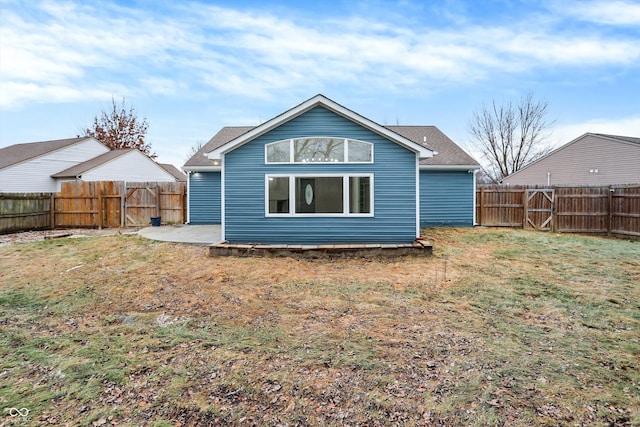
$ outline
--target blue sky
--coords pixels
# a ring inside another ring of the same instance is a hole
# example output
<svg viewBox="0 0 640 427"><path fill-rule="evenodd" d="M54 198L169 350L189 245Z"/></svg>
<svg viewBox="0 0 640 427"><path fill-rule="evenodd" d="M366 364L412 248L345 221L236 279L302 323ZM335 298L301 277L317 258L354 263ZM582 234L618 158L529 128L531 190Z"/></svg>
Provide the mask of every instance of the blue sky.
<svg viewBox="0 0 640 427"><path fill-rule="evenodd" d="M148 140L161 161L181 166L193 145L209 140L222 126L257 125L319 93L381 124L435 125L474 155L467 128L470 117L483 103L517 101L529 92L550 104L549 120L555 120L548 142L556 147L590 131L640 137L640 1L621 0L495 1L458 0L422 1L347 0L343 1L224 1L174 2L159 0L120 1L0 1L0 147L18 143L73 137L90 124L95 115L110 108L112 98L125 100L149 123Z"/></svg>

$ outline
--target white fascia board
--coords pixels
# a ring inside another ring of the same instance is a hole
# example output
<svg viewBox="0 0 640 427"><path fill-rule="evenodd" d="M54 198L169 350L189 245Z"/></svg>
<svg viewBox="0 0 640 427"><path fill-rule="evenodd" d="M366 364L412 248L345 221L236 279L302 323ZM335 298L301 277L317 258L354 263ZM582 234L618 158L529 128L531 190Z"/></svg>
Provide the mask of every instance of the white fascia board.
<svg viewBox="0 0 640 427"><path fill-rule="evenodd" d="M463 171L467 171L471 170L473 171L481 169L481 165L420 165L420 170L436 170Z"/></svg>
<svg viewBox="0 0 640 427"><path fill-rule="evenodd" d="M317 106L322 106L334 112L355 122L368 129L385 137L414 152L418 153L420 159L425 159L433 157L433 151L402 136L366 118L319 94L262 124L254 128L250 131L208 153L205 153L208 158L214 160L220 160L222 154L227 153L261 135Z"/></svg>

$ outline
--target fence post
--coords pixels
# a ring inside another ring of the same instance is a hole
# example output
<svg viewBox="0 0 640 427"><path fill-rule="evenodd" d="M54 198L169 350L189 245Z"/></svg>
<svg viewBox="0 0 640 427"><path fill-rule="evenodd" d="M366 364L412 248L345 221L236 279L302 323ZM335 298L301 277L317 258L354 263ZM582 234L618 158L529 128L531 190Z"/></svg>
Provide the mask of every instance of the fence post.
<svg viewBox="0 0 640 427"><path fill-rule="evenodd" d="M120 185L120 227L123 228L125 227L126 216L126 208L125 204L126 198L126 182L121 180Z"/></svg>
<svg viewBox="0 0 640 427"><path fill-rule="evenodd" d="M160 186L158 182L156 182L155 192L156 194L156 216L161 216L161 200L160 202L161 195Z"/></svg>
<svg viewBox="0 0 640 427"><path fill-rule="evenodd" d="M485 188L481 186L480 191L480 200L478 224L481 226L483 225L483 220L484 216L483 212L484 208L484 198Z"/></svg>
<svg viewBox="0 0 640 427"><path fill-rule="evenodd" d="M552 210L551 214L553 215L551 231L556 232L558 228L559 221L557 213L557 205L558 195L555 186L551 186L553 196L552 203Z"/></svg>
<svg viewBox="0 0 640 427"><path fill-rule="evenodd" d="M186 221L186 217L185 213L186 209L186 199L185 195L186 193L185 189L185 185L181 183L179 183L180 187L180 203L182 207L180 210L180 224L184 224Z"/></svg>
<svg viewBox="0 0 640 427"><path fill-rule="evenodd" d="M523 219L522 228L524 229L529 228L528 219L528 209L529 195L528 190L529 189L525 188L521 191L523 191Z"/></svg>
<svg viewBox="0 0 640 427"><path fill-rule="evenodd" d="M613 193L615 190L610 185L608 188L608 211L607 232L607 236L611 236L612 232L613 210Z"/></svg>
<svg viewBox="0 0 640 427"><path fill-rule="evenodd" d="M101 180L98 184L97 210L98 219L97 223L99 229L103 229L103 214L104 210L103 201L103 183Z"/></svg>
<svg viewBox="0 0 640 427"><path fill-rule="evenodd" d="M55 227L55 193L51 193L50 198L50 228L52 231Z"/></svg>

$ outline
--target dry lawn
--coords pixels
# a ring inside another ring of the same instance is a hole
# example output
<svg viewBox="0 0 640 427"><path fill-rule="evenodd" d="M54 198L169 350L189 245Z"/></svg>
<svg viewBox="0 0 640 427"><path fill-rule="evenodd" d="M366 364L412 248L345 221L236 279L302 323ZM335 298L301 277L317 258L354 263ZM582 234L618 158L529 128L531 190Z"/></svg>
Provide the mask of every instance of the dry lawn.
<svg viewBox="0 0 640 427"><path fill-rule="evenodd" d="M290 258L207 258L205 248L157 242L126 235L13 244L0 248L0 408L7 408L0 421L8 425L139 425L162 426L213 425L369 425L640 425L640 244L620 240L493 229L427 229L424 235L435 242L433 258L302 260ZM26 417L9 408L28 408Z"/></svg>

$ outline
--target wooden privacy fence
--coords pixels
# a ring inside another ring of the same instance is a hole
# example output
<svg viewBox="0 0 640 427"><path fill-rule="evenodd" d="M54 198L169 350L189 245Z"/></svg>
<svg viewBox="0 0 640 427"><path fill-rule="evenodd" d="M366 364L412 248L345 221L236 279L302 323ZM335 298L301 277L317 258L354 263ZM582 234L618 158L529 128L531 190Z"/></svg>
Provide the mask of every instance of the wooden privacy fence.
<svg viewBox="0 0 640 427"><path fill-rule="evenodd" d="M34 230L47 229L51 228L51 219L52 193L0 193L0 234L26 230Z"/></svg>
<svg viewBox="0 0 640 427"><path fill-rule="evenodd" d="M517 227L558 232L595 234L640 239L640 184L631 186L578 187L560 186L543 187L509 186L487 186L479 187L476 194L476 220L479 225Z"/></svg>
<svg viewBox="0 0 640 427"><path fill-rule="evenodd" d="M161 217L164 224L184 223L186 218L186 184L181 182L142 182L138 183L113 181L89 182L64 182L59 193L0 194L0 233L7 233L28 230L83 227L98 228L137 226L149 226L151 217Z"/></svg>

